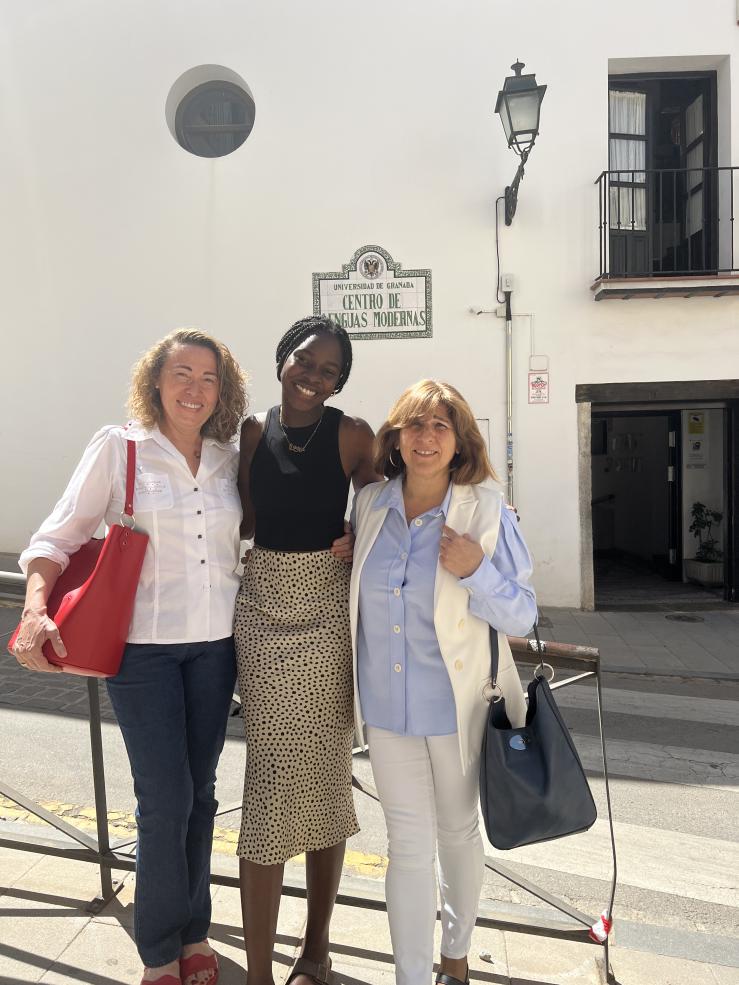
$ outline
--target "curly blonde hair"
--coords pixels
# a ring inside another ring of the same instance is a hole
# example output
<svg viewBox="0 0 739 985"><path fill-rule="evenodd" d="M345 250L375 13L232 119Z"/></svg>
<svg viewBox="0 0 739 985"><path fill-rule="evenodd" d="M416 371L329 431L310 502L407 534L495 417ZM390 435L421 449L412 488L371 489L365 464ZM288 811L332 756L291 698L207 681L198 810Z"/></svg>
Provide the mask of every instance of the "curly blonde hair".
<svg viewBox="0 0 739 985"><path fill-rule="evenodd" d="M246 376L226 346L206 333L194 328L181 328L173 331L156 343L145 352L133 368L128 403L128 409L132 417L148 428L160 425L162 420L162 403L157 385L163 365L172 349L177 345L198 345L209 349L215 354L219 384L219 397L215 410L200 430L203 437L212 437L219 441L228 442L234 437L245 414L248 404L245 390Z"/></svg>
<svg viewBox="0 0 739 985"><path fill-rule="evenodd" d="M487 478L498 479L490 462L485 444L470 406L458 391L449 384L425 378L408 388L399 398L389 412L388 418L378 431L375 443L374 467L376 472L383 474L389 479L403 474L406 469L397 449L399 431L436 410L440 405L444 407L450 417L460 451L453 457L450 467L450 479L455 484L464 485L480 483Z"/></svg>

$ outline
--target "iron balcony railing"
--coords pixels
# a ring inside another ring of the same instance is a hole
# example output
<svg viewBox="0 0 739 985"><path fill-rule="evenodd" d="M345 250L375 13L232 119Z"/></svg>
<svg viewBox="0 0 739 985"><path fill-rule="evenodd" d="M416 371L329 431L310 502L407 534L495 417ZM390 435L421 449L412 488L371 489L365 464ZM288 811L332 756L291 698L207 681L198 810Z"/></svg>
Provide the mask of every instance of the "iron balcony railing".
<svg viewBox="0 0 739 985"><path fill-rule="evenodd" d="M599 205L599 278L690 276L705 274L727 274L736 272L734 241L734 202L738 168L726 166L673 169L614 170L603 171L596 180Z"/></svg>

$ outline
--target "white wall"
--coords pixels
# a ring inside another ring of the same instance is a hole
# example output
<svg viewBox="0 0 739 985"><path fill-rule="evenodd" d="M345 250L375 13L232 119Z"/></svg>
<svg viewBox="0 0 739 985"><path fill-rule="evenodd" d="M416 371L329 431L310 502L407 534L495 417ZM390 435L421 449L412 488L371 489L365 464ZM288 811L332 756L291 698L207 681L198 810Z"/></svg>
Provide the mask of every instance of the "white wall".
<svg viewBox="0 0 739 985"><path fill-rule="evenodd" d="M0 550L19 550L55 499L90 433L102 422L121 420L128 369L140 351L175 325L196 324L224 339L251 371L253 405L260 408L279 398L272 362L275 341L290 323L311 309L311 272L338 269L360 245L378 243L406 266L432 268L434 338L356 342L354 373L339 404L378 425L399 391L419 376L440 376L460 386L480 418L490 418L493 456L503 466L505 428L503 322L469 314L469 306L495 306L494 202L517 167L493 110L497 91L517 56L547 85L540 138L527 168L514 224L500 233L503 269L516 275L515 311L535 313L536 349L551 357L551 402L547 407L527 405L528 320L516 320L515 384L517 501L537 565L537 587L544 603L577 605L580 600L576 383L724 378L739 375L736 298L593 303L589 287L597 271L597 176L607 165L607 81L610 59L699 56L727 69L739 54L734 4L705 4L697 18L692 0L676 0L668 6L625 0L614 7L585 0L449 4L417 0L376 8L329 0L303 4L281 0L128 0L124 5L88 0L5 0L0 18L0 214L1 323L7 354L0 419L0 441L6 466L0 475ZM186 69L202 63L226 65L246 80L256 100L256 125L240 151L216 162L195 158L176 145L165 123L164 106L170 86ZM736 88L722 75L722 163L739 163Z"/></svg>

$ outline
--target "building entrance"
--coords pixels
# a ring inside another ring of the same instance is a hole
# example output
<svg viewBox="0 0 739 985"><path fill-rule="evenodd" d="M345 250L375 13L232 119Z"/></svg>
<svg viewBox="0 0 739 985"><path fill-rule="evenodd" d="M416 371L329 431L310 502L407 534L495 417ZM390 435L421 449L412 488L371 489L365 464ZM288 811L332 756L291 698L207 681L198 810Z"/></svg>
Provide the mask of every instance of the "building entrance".
<svg viewBox="0 0 739 985"><path fill-rule="evenodd" d="M583 504L583 542L592 539L592 568L588 571L588 557L583 557L584 598L587 605L587 585L591 585L590 599L595 608L657 606L707 607L737 600L737 489L739 474L739 406L730 387L723 401L719 389L729 381L707 381L703 383L617 384L578 387L578 397L590 397L590 448L581 447L581 462L589 467L589 504Z"/></svg>

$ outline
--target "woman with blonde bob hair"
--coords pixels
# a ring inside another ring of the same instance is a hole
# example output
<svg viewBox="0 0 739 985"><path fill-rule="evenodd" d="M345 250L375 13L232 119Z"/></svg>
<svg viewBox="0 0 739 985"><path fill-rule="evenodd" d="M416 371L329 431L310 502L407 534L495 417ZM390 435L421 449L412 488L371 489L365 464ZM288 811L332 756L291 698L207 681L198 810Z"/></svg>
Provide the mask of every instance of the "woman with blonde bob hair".
<svg viewBox="0 0 739 985"><path fill-rule="evenodd" d="M506 636L526 634L536 619L536 600L529 582L533 566L511 510L505 509L502 494L485 482L496 478L470 406L452 385L425 379L403 392L377 434L375 468L390 481L369 484L356 495L352 519L356 535L350 601L354 648L356 729L361 738L366 734L373 771L388 830L387 906L398 985L428 985L433 965L433 940L437 903L437 856L442 928L440 972L436 981L442 985L459 985L469 980L467 959L484 873L484 852L478 824L478 769L491 664L490 629L497 631L500 685L511 722L521 725L526 714L521 686Z"/></svg>
<svg viewBox="0 0 739 985"><path fill-rule="evenodd" d="M222 748L236 673L232 625L238 578L241 508L236 486L238 449L233 439L246 410L245 377L226 346L195 328L175 330L150 348L133 368L129 404L134 420L127 426L105 426L93 436L63 495L21 556L20 563L27 576L26 600L15 655L22 668L42 672L60 672L41 653L47 639L59 657L66 657L62 635L47 614L46 600L72 554L91 538L101 522L116 524L123 510L126 484L127 441L136 444L136 473L133 504L137 528L150 535L119 674L106 683L124 739L134 780L138 834L133 934L145 968L142 982L163 985L216 985L218 962L206 939L211 917L210 858L216 802L214 794L216 767Z"/></svg>

